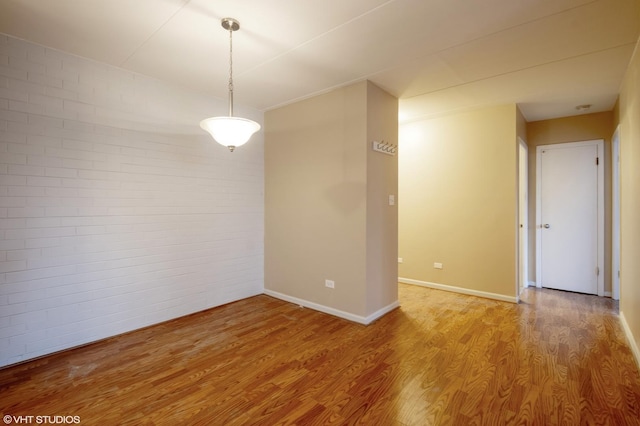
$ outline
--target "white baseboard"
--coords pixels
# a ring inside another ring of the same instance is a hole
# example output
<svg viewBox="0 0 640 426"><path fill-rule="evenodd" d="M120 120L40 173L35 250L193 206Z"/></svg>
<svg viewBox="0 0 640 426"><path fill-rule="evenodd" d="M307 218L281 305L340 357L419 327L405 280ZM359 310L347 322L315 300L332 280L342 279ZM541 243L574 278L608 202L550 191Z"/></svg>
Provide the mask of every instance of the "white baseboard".
<svg viewBox="0 0 640 426"><path fill-rule="evenodd" d="M509 296L493 293L459 287L422 281L406 278L398 278L398 282L409 284L457 293L469 295L491 299L513 303L518 303L517 297L513 296Z"/></svg>
<svg viewBox="0 0 640 426"><path fill-rule="evenodd" d="M282 300L315 310L361 324L366 325L370 324L384 315L400 306L398 300L365 317L340 310L298 298L274 291L265 289L263 294Z"/></svg>
<svg viewBox="0 0 640 426"><path fill-rule="evenodd" d="M535 281L528 281L527 286L530 287L536 287L537 285Z"/></svg>
<svg viewBox="0 0 640 426"><path fill-rule="evenodd" d="M612 297L612 293L607 291L605 291L603 295L604 297L608 297L610 298Z"/></svg>
<svg viewBox="0 0 640 426"><path fill-rule="evenodd" d="M620 316L619 314L621 324L627 338L630 347L634 356L637 365L640 369L640 349L632 333L624 316L623 312L620 312Z"/></svg>

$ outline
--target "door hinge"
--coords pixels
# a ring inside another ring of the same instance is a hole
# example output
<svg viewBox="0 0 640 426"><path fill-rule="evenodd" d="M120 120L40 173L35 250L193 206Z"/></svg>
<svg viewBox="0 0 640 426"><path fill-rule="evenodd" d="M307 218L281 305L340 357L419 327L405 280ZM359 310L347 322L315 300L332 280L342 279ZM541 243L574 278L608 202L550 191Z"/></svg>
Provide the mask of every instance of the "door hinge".
<svg viewBox="0 0 640 426"><path fill-rule="evenodd" d="M596 165L599 165L599 157L596 157Z"/></svg>
<svg viewBox="0 0 640 426"><path fill-rule="evenodd" d="M596 275L599 276L599 267L596 267Z"/></svg>

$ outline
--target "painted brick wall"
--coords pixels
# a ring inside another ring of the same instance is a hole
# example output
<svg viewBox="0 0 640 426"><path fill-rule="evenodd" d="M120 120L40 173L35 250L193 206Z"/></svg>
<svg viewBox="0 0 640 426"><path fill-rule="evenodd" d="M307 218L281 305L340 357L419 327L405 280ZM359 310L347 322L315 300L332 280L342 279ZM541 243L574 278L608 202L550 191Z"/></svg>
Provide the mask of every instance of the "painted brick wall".
<svg viewBox="0 0 640 426"><path fill-rule="evenodd" d="M263 289L263 133L255 134L251 142L232 153L217 144L197 126L201 118L226 113L226 102L165 84L160 81L8 37L0 33L0 367L262 293ZM237 107L238 113L262 122L262 112Z"/></svg>

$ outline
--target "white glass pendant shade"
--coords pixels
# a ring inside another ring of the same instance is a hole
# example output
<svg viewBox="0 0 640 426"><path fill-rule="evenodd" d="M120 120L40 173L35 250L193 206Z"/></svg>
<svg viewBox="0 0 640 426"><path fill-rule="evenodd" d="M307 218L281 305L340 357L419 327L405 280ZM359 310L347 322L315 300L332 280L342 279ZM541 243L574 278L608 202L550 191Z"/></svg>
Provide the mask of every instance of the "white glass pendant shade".
<svg viewBox="0 0 640 426"><path fill-rule="evenodd" d="M220 144L227 147L232 151L237 147L246 143L254 133L260 130L261 126L257 123L248 119L237 117L226 117L211 117L200 122L200 127L210 133L213 138Z"/></svg>
<svg viewBox="0 0 640 426"><path fill-rule="evenodd" d="M224 29L229 31L229 81L228 85L229 95L229 116L222 116L205 119L200 122L200 127L209 133L220 144L227 147L232 151L237 147L246 143L254 133L260 130L261 126L257 123L248 119L233 116L233 61L232 36L233 32L239 30L240 26L239 22L232 18L222 18L221 25Z"/></svg>

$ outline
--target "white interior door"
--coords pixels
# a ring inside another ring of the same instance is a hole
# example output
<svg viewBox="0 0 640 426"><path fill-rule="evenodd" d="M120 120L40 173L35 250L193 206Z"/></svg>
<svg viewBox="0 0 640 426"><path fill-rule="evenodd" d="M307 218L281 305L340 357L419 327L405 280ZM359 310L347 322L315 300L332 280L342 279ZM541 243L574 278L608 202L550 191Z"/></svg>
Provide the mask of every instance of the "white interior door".
<svg viewBox="0 0 640 426"><path fill-rule="evenodd" d="M599 165L600 140L591 142L551 145L538 147L538 234L539 270L538 281L540 286L550 288L593 294L599 294Z"/></svg>

